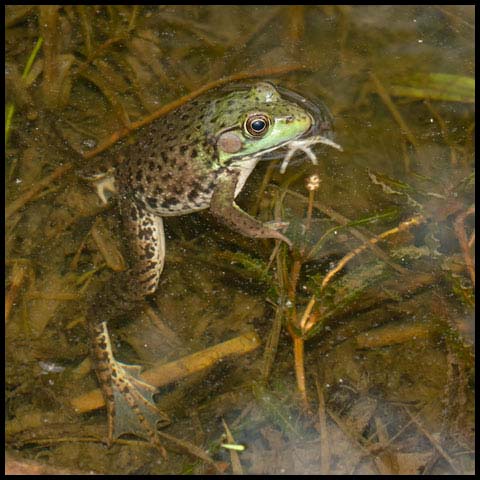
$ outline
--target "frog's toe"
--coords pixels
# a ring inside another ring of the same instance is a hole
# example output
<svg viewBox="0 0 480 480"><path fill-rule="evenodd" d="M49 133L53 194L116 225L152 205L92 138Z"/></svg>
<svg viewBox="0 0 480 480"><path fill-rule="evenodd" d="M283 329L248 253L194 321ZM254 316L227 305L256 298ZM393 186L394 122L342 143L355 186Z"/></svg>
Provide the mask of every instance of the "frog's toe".
<svg viewBox="0 0 480 480"><path fill-rule="evenodd" d="M286 243L291 250L293 248L293 244L291 240L287 237L281 233L275 230L271 229L271 232L268 237L269 238L280 240Z"/></svg>
<svg viewBox="0 0 480 480"><path fill-rule="evenodd" d="M265 235L266 238L271 238L280 240L284 242L288 245L290 249L294 246L291 240L280 232L280 230L284 230L288 228L290 222L276 221L264 222L263 226L268 229L269 232L268 235Z"/></svg>

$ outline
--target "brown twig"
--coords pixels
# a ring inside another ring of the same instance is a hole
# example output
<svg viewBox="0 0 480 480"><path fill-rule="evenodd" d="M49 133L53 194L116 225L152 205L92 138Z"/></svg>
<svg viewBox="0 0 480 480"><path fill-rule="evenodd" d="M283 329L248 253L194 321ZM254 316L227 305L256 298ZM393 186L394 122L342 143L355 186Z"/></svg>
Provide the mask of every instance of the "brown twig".
<svg viewBox="0 0 480 480"><path fill-rule="evenodd" d="M295 372L296 373L297 387L300 394L303 406L304 411L309 411L310 409L306 391L305 369L304 362L304 341L302 337L297 336L293 336L294 348Z"/></svg>
<svg viewBox="0 0 480 480"><path fill-rule="evenodd" d="M315 192L313 191L309 191L309 200L307 210L306 222L305 229L305 233L306 233L310 230L311 224L312 213L314 197L315 197Z"/></svg>
<svg viewBox="0 0 480 480"><path fill-rule="evenodd" d="M370 72L369 75L375 86L377 92L380 97L396 121L399 125L402 131L406 136L409 141L416 150L418 147L418 143L415 137L392 100L389 94L376 75L372 72Z"/></svg>
<svg viewBox="0 0 480 480"><path fill-rule="evenodd" d="M262 374L262 381L267 382L272 368L277 351L281 332L283 315L284 315L283 306L277 304L276 308L274 320L267 340L263 357Z"/></svg>
<svg viewBox="0 0 480 480"><path fill-rule="evenodd" d="M244 474L243 470L238 453L234 450L229 450L230 454L231 461L232 467L232 473L235 475L242 475ZM235 444L235 440L227 424L222 417L222 422L227 440L231 444Z"/></svg>
<svg viewBox="0 0 480 480"><path fill-rule="evenodd" d="M271 263L276 259L277 268L276 271L276 279L278 287L280 300L276 306L275 318L266 345L263 359L262 378L265 382L268 380L271 371L278 347L279 340L283 321L285 313L285 301L288 297L286 286L288 282L285 251L281 247L281 242L276 240L276 244L271 256L266 271L270 268ZM275 202L275 206L274 217L276 221L281 221L281 199L277 198Z"/></svg>
<svg viewBox="0 0 480 480"><path fill-rule="evenodd" d="M303 408L307 411L309 410L309 406L306 391L304 361L304 339L296 333L294 329L298 327L297 323L296 300L296 289L300 273L302 262L300 258L296 258L292 264L288 286L288 297L292 305L288 326L288 330L293 340L294 358L295 370L298 390L302 400Z"/></svg>
<svg viewBox="0 0 480 480"><path fill-rule="evenodd" d="M381 348L383 347L403 343L415 339L428 338L432 333L432 327L425 324L415 323L413 324L387 325L386 326L369 330L356 336L355 340L359 348Z"/></svg>
<svg viewBox="0 0 480 480"><path fill-rule="evenodd" d="M471 235L469 240L468 241L468 248L472 248L475 242L475 233L474 231Z"/></svg>
<svg viewBox="0 0 480 480"><path fill-rule="evenodd" d="M5 296L5 322L7 322L13 305L17 297L19 291L24 281L26 274L26 270L27 266L18 262L14 262L11 277L11 283L9 288Z"/></svg>
<svg viewBox="0 0 480 480"><path fill-rule="evenodd" d="M307 326L309 322L311 312L316 301L315 296L312 296L302 316L302 318L299 326L302 331L302 334L306 333L308 330Z"/></svg>
<svg viewBox="0 0 480 480"><path fill-rule="evenodd" d="M302 326L306 323L315 302L315 297L312 298L305 311L299 325L297 321L296 300L296 291L302 265L305 257L304 254L305 247L302 247L299 255L294 260L291 268L287 294L288 298L292 305L290 312L288 326L288 330L293 341L295 372L296 373L297 387L300 394L304 410L310 411L306 389L304 358L304 340L301 335L299 336L295 330L299 328L302 330ZM313 174L306 178L306 187L309 192L309 199L307 208L306 231L309 230L311 221L315 191L319 188L320 180L318 174ZM276 214L279 213L278 208L282 203L285 193L283 193L276 203Z"/></svg>
<svg viewBox="0 0 480 480"><path fill-rule="evenodd" d="M458 163L455 147L451 143L449 139L448 130L446 123L443 119L439 113L427 99L424 102L430 112L435 119L439 126L443 138L445 142L450 148L450 155L451 165L453 168L457 167Z"/></svg>
<svg viewBox="0 0 480 480"><path fill-rule="evenodd" d="M468 241L465 229L465 221L468 216L475 213L475 206L471 206L468 210L459 214L456 218L454 224L454 229L460 245L467 269L469 273L473 286L475 286L475 269L474 260L470 252L469 244L470 242Z"/></svg>
<svg viewBox="0 0 480 480"><path fill-rule="evenodd" d="M164 440L166 440L176 447L183 453L186 453L199 458L209 464L213 466L218 473L220 473L218 466L203 450L192 443L178 438L168 434L160 430L156 430L156 434Z"/></svg>
<svg viewBox="0 0 480 480"><path fill-rule="evenodd" d="M295 305L296 293L296 289L301 269L302 263L301 259L297 257L294 260L290 272L290 277L288 285L288 296L290 301Z"/></svg>
<svg viewBox="0 0 480 480"><path fill-rule="evenodd" d="M271 180L274 172L278 165L278 161L269 162L264 176L256 194L256 199L255 203L250 212L252 216L256 217L259 211L264 192Z"/></svg>
<svg viewBox="0 0 480 480"><path fill-rule="evenodd" d="M403 222L398 226L383 233L367 241L372 244L384 239L391 235L399 233L408 229L414 226L419 225L425 221L425 217L421 214ZM363 244L358 247L343 257L333 269L329 271L323 280L321 286L322 291L326 287L336 273L343 269L346 264L356 256L365 250L368 246L367 244Z"/></svg>
<svg viewBox="0 0 480 480"><path fill-rule="evenodd" d="M306 188L309 193L306 219L305 234L310 230L312 214L315 195L315 193L318 189L320 185L320 176L317 174L312 174L306 178Z"/></svg>
<svg viewBox="0 0 480 480"><path fill-rule="evenodd" d="M62 176L73 168L73 163L68 163L58 167L49 175L45 177L36 183L33 188L23 194L15 200L8 205L5 210L5 218L7 219L13 215L13 214L27 203L41 191L45 188L51 183L58 178Z"/></svg>
<svg viewBox="0 0 480 480"><path fill-rule="evenodd" d="M76 270L78 267L78 263L79 263L82 252L86 244L88 235L90 234L90 230L83 238L79 245L75 254L74 255L69 267L72 271Z"/></svg>
<svg viewBox="0 0 480 480"><path fill-rule="evenodd" d="M443 448L435 438L433 434L428 431L413 414L408 407L404 407L404 409L410 418L415 424L420 431L428 438L432 445L447 462L448 462L452 469L456 474L460 474L460 473L455 464L450 456Z"/></svg>

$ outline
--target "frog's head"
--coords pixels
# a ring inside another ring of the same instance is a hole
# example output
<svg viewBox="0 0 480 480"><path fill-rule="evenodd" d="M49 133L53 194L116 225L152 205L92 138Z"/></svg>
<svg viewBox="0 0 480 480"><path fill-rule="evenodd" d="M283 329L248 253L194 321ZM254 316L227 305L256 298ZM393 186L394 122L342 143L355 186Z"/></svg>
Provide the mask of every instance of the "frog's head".
<svg viewBox="0 0 480 480"><path fill-rule="evenodd" d="M235 161L263 155L288 145L292 141L311 136L318 127L319 123L325 119L325 114L307 100L295 93L283 88L277 88L268 82L260 82L251 86L235 91L215 100L210 106L209 117L215 119L214 136L220 163L224 165Z"/></svg>

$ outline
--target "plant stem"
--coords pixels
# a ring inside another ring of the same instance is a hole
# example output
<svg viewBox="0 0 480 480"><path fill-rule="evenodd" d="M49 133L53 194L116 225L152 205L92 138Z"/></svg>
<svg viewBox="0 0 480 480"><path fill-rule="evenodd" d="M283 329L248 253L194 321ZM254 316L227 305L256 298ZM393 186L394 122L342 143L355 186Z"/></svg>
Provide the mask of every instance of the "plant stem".
<svg viewBox="0 0 480 480"><path fill-rule="evenodd" d="M34 61L40 49L43 42L43 37L39 37L28 59L21 77L22 80L25 81L30 71ZM10 102L7 106L6 112L5 127L5 148L6 148L11 128L13 116L15 111L15 107L13 103Z"/></svg>

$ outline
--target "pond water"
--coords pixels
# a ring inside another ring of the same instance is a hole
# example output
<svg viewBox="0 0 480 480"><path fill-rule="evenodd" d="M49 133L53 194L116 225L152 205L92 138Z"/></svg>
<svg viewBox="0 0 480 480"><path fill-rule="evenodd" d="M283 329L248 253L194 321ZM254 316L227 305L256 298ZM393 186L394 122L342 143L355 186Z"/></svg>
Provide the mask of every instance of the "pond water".
<svg viewBox="0 0 480 480"><path fill-rule="evenodd" d="M6 428L8 458L77 472L161 474L241 473L248 474L470 474L474 472L474 171L474 6L6 6ZM157 122L181 103L189 103L201 90L237 87L261 79L292 90L329 109L335 123L335 140L343 150L313 145L317 166L304 153L296 154L283 174L281 167L285 152L258 164L236 201L242 209L260 220L289 222L283 232L293 243L293 249L273 240L251 239L233 232L206 212L165 219L166 261L157 292L109 327L115 354L124 363L140 365L161 386L155 402L171 421L157 433L168 454L166 459L150 442L129 434L106 447L107 418L90 359L85 312L98 290L126 268L125 236L114 197L103 205L82 172L104 171L142 141L141 127Z"/></svg>

